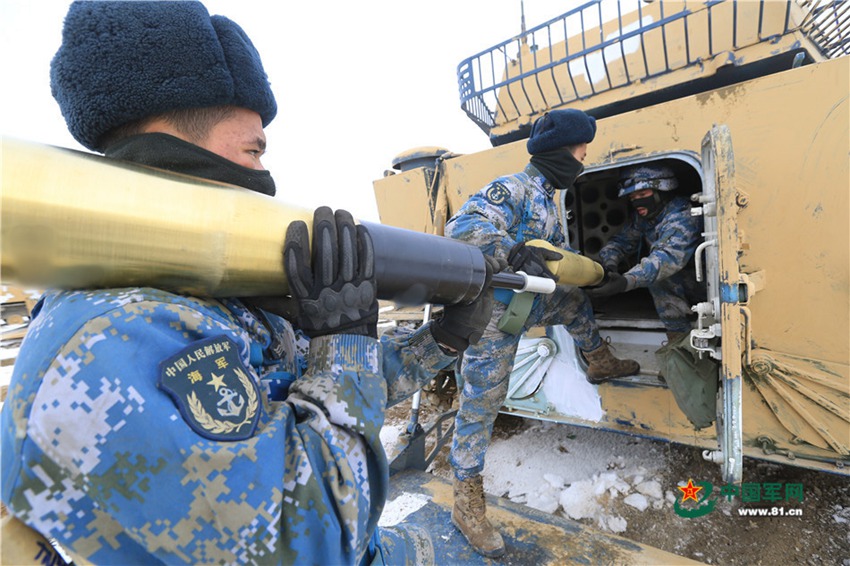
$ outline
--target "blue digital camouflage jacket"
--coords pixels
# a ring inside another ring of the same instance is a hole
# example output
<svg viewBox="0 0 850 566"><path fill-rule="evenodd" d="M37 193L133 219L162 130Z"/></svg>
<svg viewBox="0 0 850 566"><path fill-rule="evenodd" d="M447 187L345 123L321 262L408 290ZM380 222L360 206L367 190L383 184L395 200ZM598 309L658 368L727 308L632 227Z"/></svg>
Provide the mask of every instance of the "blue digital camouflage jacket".
<svg viewBox="0 0 850 566"><path fill-rule="evenodd" d="M567 249L555 199L555 189L532 164L528 164L522 172L497 178L477 193L471 196L447 223L445 229L446 236L467 242L480 248L483 253L499 258L506 258L510 250L516 243L536 239L543 239L560 248Z"/></svg>
<svg viewBox="0 0 850 566"><path fill-rule="evenodd" d="M383 336L380 342L365 336L336 335L307 340L281 317L249 311L239 300L204 300L139 288L81 292L50 292L43 298L20 351L2 414L2 499L17 518L89 562L110 564L213 563L356 564L362 559L386 499L389 467L379 437L386 406L410 395L452 361L435 344L427 328Z"/></svg>
<svg viewBox="0 0 850 566"><path fill-rule="evenodd" d="M613 236L599 252L602 264L608 268L615 266L621 261L639 252L644 242L649 246L647 254L639 262L624 273L627 283L627 290L649 287L653 283L667 278L685 268L691 259L702 237L703 223L701 216L691 216L689 201L683 197L675 197L667 203L661 212L653 219L647 219L632 213L630 219L620 232Z"/></svg>

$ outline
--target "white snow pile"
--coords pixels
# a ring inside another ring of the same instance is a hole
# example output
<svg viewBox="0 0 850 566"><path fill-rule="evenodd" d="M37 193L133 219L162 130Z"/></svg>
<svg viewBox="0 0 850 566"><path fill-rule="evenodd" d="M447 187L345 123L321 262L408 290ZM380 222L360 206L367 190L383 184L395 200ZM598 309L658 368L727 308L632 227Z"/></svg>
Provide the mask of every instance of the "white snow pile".
<svg viewBox="0 0 850 566"><path fill-rule="evenodd" d="M484 475L486 491L549 513L562 514L573 519L590 519L601 529L621 534L627 527L627 520L616 512L616 503L620 502L640 512L672 506L675 501L673 491L663 489L659 473L665 466L665 454L652 441L624 435L547 422L535 422L510 438L494 440L487 454ZM625 461L636 463L627 468Z"/></svg>
<svg viewBox="0 0 850 566"><path fill-rule="evenodd" d="M573 519L593 519L599 527L617 533L625 532L627 525L627 520L611 511L613 501L621 497L623 503L641 512L651 507L657 511L675 500L672 492L668 491L669 497L663 492L660 482L654 479L646 480L643 475L645 469L641 468L633 474L620 471L595 474L591 479L578 481L561 491L557 502L567 516Z"/></svg>
<svg viewBox="0 0 850 566"><path fill-rule="evenodd" d="M624 533L629 525L626 516L672 508L677 499L674 486L666 486L661 472L669 468L665 446L662 442L606 431L544 421L525 420L519 431L493 439L487 453L483 472L485 492L546 512L592 523L601 529L616 533ZM381 432L381 439L391 458L399 435L405 431L407 423L388 422ZM450 481L452 471L444 464L428 471Z"/></svg>

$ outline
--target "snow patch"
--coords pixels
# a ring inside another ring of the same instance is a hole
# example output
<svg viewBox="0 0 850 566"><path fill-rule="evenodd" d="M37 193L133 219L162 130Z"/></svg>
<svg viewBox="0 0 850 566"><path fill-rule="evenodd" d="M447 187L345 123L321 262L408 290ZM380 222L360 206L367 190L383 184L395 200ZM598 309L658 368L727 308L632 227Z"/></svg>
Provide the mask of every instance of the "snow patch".
<svg viewBox="0 0 850 566"><path fill-rule="evenodd" d="M607 527L611 532L618 533L624 533L627 527L627 522L624 518L617 516L612 516L607 518Z"/></svg>
<svg viewBox="0 0 850 566"><path fill-rule="evenodd" d="M635 486L636 491L641 494L653 499L663 499L664 495L662 489L661 484L657 481L652 480L639 483Z"/></svg>
<svg viewBox="0 0 850 566"><path fill-rule="evenodd" d="M633 507L639 510L639 511L643 511L647 509L649 505L647 498L643 495L638 493L634 493L629 495L624 499L624 503Z"/></svg>
<svg viewBox="0 0 850 566"><path fill-rule="evenodd" d="M543 379L542 388L547 400L554 408L559 413L576 417L593 422L600 422L604 415L599 394L596 386L588 382L576 355L576 351L572 337L568 333L563 325L550 327L549 336L559 348L547 371L551 375L558 375L559 379Z"/></svg>
<svg viewBox="0 0 850 566"><path fill-rule="evenodd" d="M591 480L583 480L573 484L560 494L559 501L565 512L570 518L575 519L593 518L597 513L598 506L596 499L595 488Z"/></svg>
<svg viewBox="0 0 850 566"><path fill-rule="evenodd" d="M536 421L507 438L500 438L491 444L486 457L483 473L485 491L489 494L505 498L547 513L562 515L574 520L590 520L600 529L614 533L624 533L629 523L614 508L621 503L629 505L629 512L645 512L649 510L662 510L677 500L672 490L663 490L660 476L664 463L663 458L653 458L645 440L626 435L590 430L558 423ZM388 426L380 432L384 446L393 445L392 439L405 432L405 426ZM389 505L384 515L391 513Z"/></svg>
<svg viewBox="0 0 850 566"><path fill-rule="evenodd" d="M406 517L428 504L428 499L425 495L405 493L393 500L388 500L379 520L378 525L384 527L393 526L403 522Z"/></svg>
<svg viewBox="0 0 850 566"><path fill-rule="evenodd" d="M657 475L661 470L654 460L646 461L647 447L632 437L612 433L605 435L555 423L540 422L531 425L511 437L492 444L488 452L484 472L486 491L549 513L562 514L574 520L589 519L608 532L623 533L628 525L627 520L613 512L613 504L619 499L641 513L651 508L657 510L676 501L672 491L665 492ZM636 467L625 463L636 461L643 464Z"/></svg>
<svg viewBox="0 0 850 566"><path fill-rule="evenodd" d="M553 488L558 489L563 489L565 486L565 481L563 477L558 475L552 474L544 474L543 477Z"/></svg>

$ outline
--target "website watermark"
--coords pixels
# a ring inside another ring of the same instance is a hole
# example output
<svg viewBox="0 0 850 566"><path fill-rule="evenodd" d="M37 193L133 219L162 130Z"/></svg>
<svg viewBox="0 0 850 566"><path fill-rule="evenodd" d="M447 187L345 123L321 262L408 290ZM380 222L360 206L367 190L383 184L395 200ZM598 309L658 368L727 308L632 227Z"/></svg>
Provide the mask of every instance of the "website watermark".
<svg viewBox="0 0 850 566"><path fill-rule="evenodd" d="M738 508L738 515L743 516L750 516L754 517L765 516L803 516L802 509L798 508L793 508L787 509L783 507L773 507L769 508Z"/></svg>
<svg viewBox="0 0 850 566"><path fill-rule="evenodd" d="M690 478L686 484L678 486L682 497L674 502L674 510L678 516L689 518L701 517L714 511L719 501L725 500L730 503L740 500L743 505L737 509L738 516L755 517L800 517L804 514L802 508L793 505L802 504L804 497L803 483L779 483L775 482L743 483L739 486L732 484L721 485L717 490L711 482L695 482ZM746 504L759 504L759 506L750 506ZM768 507L761 504L774 504Z"/></svg>

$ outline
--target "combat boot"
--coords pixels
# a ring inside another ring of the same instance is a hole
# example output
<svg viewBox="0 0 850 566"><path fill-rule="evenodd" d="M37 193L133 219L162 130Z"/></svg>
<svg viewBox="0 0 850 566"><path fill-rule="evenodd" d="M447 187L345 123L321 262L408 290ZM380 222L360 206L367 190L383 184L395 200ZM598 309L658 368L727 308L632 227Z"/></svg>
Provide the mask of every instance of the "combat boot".
<svg viewBox="0 0 850 566"><path fill-rule="evenodd" d="M504 542L500 534L487 518L482 476L478 475L464 480L454 479L454 504L451 516L452 523L458 528L476 552L486 557L493 558L501 556L505 550Z"/></svg>
<svg viewBox="0 0 850 566"><path fill-rule="evenodd" d="M587 381L593 384L598 384L614 378L628 376L637 374L641 368L635 360L621 360L613 356L610 351L607 343L603 343L600 347L592 351L583 353L589 364L586 374Z"/></svg>

